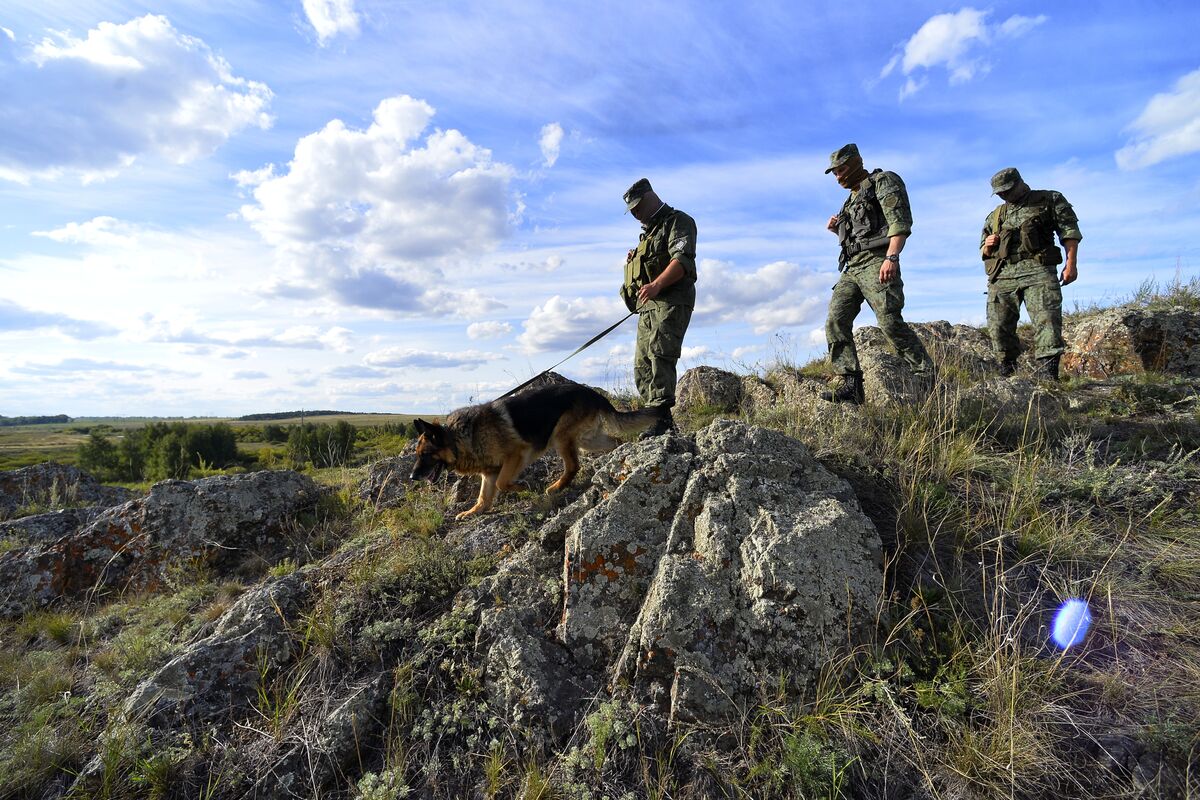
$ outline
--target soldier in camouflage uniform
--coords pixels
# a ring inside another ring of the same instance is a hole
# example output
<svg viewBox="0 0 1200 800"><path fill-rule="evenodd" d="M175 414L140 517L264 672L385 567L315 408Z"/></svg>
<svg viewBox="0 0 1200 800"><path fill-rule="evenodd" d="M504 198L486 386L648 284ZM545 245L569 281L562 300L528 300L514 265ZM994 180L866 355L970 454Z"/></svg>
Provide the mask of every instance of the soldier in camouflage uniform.
<svg viewBox="0 0 1200 800"><path fill-rule="evenodd" d="M623 197L628 209L643 227L638 246L628 252L621 295L630 311L638 311L639 319L634 365L635 384L646 406L660 410L660 420L641 437L661 435L674 427L671 409L675 402L676 364L681 354L682 342L695 305L696 263L695 259L697 230L695 222L690 216L663 203L647 179L643 178L633 184Z"/></svg>
<svg viewBox="0 0 1200 800"><path fill-rule="evenodd" d="M1062 296L1060 285L1067 285L1077 279L1077 247L1082 237L1075 212L1061 193L1050 190L1031 190L1015 168L1005 168L991 178L992 191L1005 201L987 216L981 236L981 252L988 278L987 322L994 349L1001 362L1001 374L1013 374L1020 347L1016 332L1021 305L1023 301L1035 329L1034 353L1041 376L1058 381L1060 358L1065 349L1062 337ZM1055 232L1067 252L1061 275L1054 268L1064 260L1054 241Z"/></svg>
<svg viewBox="0 0 1200 800"><path fill-rule="evenodd" d="M827 173L833 172L840 186L851 191L840 212L828 220L827 228L838 235L841 252L839 259L840 279L833 289L826 324L826 334L830 359L835 372L841 377L841 384L836 390L823 393L822 398L835 402L862 403L864 398L862 374L853 338L853 323L865 299L875 313L880 328L898 354L917 376L932 376L933 364L920 340L902 318L904 298L898 258L911 231L912 219L905 185L898 175L878 169L867 173L856 144L848 144L831 154Z"/></svg>

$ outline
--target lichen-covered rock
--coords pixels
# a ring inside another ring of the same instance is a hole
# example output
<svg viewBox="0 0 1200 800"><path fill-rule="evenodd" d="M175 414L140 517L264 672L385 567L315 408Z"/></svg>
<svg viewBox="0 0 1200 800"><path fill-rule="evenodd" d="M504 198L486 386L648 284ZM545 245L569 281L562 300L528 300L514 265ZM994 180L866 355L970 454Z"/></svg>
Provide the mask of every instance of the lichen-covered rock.
<svg viewBox="0 0 1200 800"><path fill-rule="evenodd" d="M134 495L127 489L102 485L90 474L76 467L46 462L10 471L0 471L0 519L12 517L24 508L33 507L57 509L80 505L114 506L128 500Z"/></svg>
<svg viewBox="0 0 1200 800"><path fill-rule="evenodd" d="M861 413L858 407L850 404L838 404L821 399L821 393L831 388L825 381L808 377L792 369L777 369L770 372L763 378L748 376L743 378L743 411L748 415L794 415L814 429L829 430L836 424Z"/></svg>
<svg viewBox="0 0 1200 800"><path fill-rule="evenodd" d="M985 329L963 324L952 324L942 320L920 323L912 323L911 327L921 340L939 369L957 369L972 377L979 377L998 372L999 364L995 357L990 337Z"/></svg>
<svg viewBox="0 0 1200 800"><path fill-rule="evenodd" d="M863 375L864 389L867 401L876 404L909 404L918 402L928 394L934 383L929 376L916 376L902 359L895 355L882 331L875 326L864 326L854 331L854 338Z"/></svg>
<svg viewBox="0 0 1200 800"><path fill-rule="evenodd" d="M1063 334L1068 346L1061 365L1064 372L1084 377L1103 378L1119 374L1138 374L1149 371L1188 376L1200 376L1200 312L1177 309L1154 311L1130 307L1118 307L1089 316L1081 315L1065 318Z"/></svg>
<svg viewBox="0 0 1200 800"><path fill-rule="evenodd" d="M365 477L357 486L357 494L363 500L378 509L399 507L406 497L411 474L415 460L415 440L409 442L399 455L378 460L371 464Z"/></svg>
<svg viewBox="0 0 1200 800"><path fill-rule="evenodd" d="M959 413L980 418L985 421L1022 418L1028 421L1032 429L1062 415L1065 407L1062 398L1043 385L1022 377L1015 376L1006 378L996 377L981 381L966 388L954 399Z"/></svg>
<svg viewBox="0 0 1200 800"><path fill-rule="evenodd" d="M606 684L628 685L639 697L661 704L674 719L715 720L726 717L736 703L750 698L759 684L785 672L797 686L813 679L830 645L843 641L870 621L882 585L880 536L861 511L849 485L825 470L800 443L776 432L719 419L692 437L670 435L622 446L597 464L591 487L542 527L535 539L478 588L477 598L482 608L479 641L485 651L488 689L497 701L516 704L561 730L581 701Z"/></svg>
<svg viewBox="0 0 1200 800"><path fill-rule="evenodd" d="M320 491L309 477L290 471L266 471L233 476L218 476L197 481L165 481L155 485L147 496L104 511L85 526L52 542L31 545L0 554L0 615L13 616L63 598L73 598L116 590L153 590L163 585L170 568L193 561L220 570L240 566L249 552L261 552L277 544L297 513L315 504Z"/></svg>
<svg viewBox="0 0 1200 800"><path fill-rule="evenodd" d="M724 412L736 410L742 401L743 389L741 378L733 373L710 366L700 366L687 370L679 379L676 390L677 408L684 412L703 409L708 409Z"/></svg>
<svg viewBox="0 0 1200 800"><path fill-rule="evenodd" d="M40 514L31 515L0 523L0 539L19 545L52 541L72 533L95 518L107 508L106 506L90 506L79 508L71 508Z"/></svg>
<svg viewBox="0 0 1200 800"><path fill-rule="evenodd" d="M271 683L281 667L292 661L300 645L289 629L290 621L296 619L314 591L307 571L302 570L264 583L242 596L219 620L212 634L192 644L138 686L122 707L125 716L155 726L172 726L186 720L192 722L212 721L244 709L256 698L256 687L260 682Z"/></svg>
<svg viewBox="0 0 1200 800"><path fill-rule="evenodd" d="M670 719L711 720L728 716L740 700L748 699L763 681L784 673L797 685L806 685L818 672L826 654L826 646L856 635L869 621L882 586L881 545L878 533L861 511L849 485L824 469L799 442L772 431L720 420L697 434L695 466L670 529L664 552L613 675L654 699L669 700Z"/></svg>
<svg viewBox="0 0 1200 800"><path fill-rule="evenodd" d="M671 435L656 437L635 448L621 448L621 458L606 460L597 473L586 499L555 520L557 527L573 519L565 534L563 573L565 604L558 635L578 662L592 666L611 662L618 655L662 554L667 532L677 512L693 468L694 453L689 438Z"/></svg>

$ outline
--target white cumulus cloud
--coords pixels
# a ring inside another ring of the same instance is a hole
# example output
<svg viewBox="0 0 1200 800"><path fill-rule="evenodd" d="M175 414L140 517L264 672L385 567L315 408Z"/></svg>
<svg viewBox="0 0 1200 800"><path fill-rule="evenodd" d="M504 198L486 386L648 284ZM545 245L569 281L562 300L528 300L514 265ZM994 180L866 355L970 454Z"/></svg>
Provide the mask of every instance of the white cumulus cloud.
<svg viewBox="0 0 1200 800"><path fill-rule="evenodd" d="M991 12L966 7L956 12L939 14L929 18L903 46L902 50L892 57L881 72L880 78L888 77L899 65L906 79L900 93L901 100L921 90L927 83L926 73L936 67L946 68L951 84L967 82L991 69L983 52L998 39L1020 37L1047 20L1045 16L1030 17L1013 15L1001 23L991 24L986 20Z"/></svg>
<svg viewBox="0 0 1200 800"><path fill-rule="evenodd" d="M33 231L32 235L63 243L129 248L137 246L137 230L134 226L109 216L100 216L83 223L71 222L60 228L46 231Z"/></svg>
<svg viewBox="0 0 1200 800"><path fill-rule="evenodd" d="M555 122L544 125L541 131L539 145L546 167L553 167L560 154L564 131L560 123Z"/></svg>
<svg viewBox="0 0 1200 800"><path fill-rule="evenodd" d="M359 33L359 18L354 6L354 0L303 0L303 7L307 17L317 34L319 43L323 46L332 38L340 34L355 36Z"/></svg>
<svg viewBox="0 0 1200 800"><path fill-rule="evenodd" d="M300 274L272 281L272 292L287 295L322 293L345 305L416 314L459 314L473 317L500 305L475 291L461 292L440 284L442 269L491 249L509 233L510 182L515 170L493 160L490 151L476 145L458 130L427 130L435 112L426 102L405 95L384 99L375 109L371 126L356 131L337 119L299 140L285 172L266 168L237 174L234 179L253 188L254 203L241 207L241 216Z"/></svg>
<svg viewBox="0 0 1200 800"><path fill-rule="evenodd" d="M475 340L482 340L499 338L512 332L512 327L508 322L491 321L486 322L479 322L470 324L467 328L467 334L470 339Z"/></svg>
<svg viewBox="0 0 1200 800"><path fill-rule="evenodd" d="M828 301L828 290L833 278L830 274L805 269L796 264L783 261L770 263L752 272L740 270L727 263L703 258L698 269L705 277L698 287L697 309L691 325L743 322L751 326L755 334L771 333L782 327L804 326L823 315Z"/></svg>
<svg viewBox="0 0 1200 800"><path fill-rule="evenodd" d="M1138 117L1128 128L1134 135L1129 143L1114 154L1118 165L1122 170L1133 170L1149 166L1171 158L1200 151L1200 68L1179 78L1170 91L1154 95Z"/></svg>
<svg viewBox="0 0 1200 800"><path fill-rule="evenodd" d="M473 369L479 366L503 357L497 354L470 350L454 352L426 351L408 348L394 347L368 354L363 361L371 367L436 369L443 368Z"/></svg>
<svg viewBox="0 0 1200 800"><path fill-rule="evenodd" d="M599 300L578 298L571 300L555 295L541 305L534 308L529 317L523 324L524 331L516 338L524 351L530 354L555 350L569 350L577 347L618 320L628 312L618 300L603 299ZM632 321L627 323L631 330L636 323Z"/></svg>
<svg viewBox="0 0 1200 800"><path fill-rule="evenodd" d="M0 178L24 183L73 173L87 180L110 176L140 158L153 155L175 163L185 163L209 155L240 130L249 126L270 127L267 110L273 94L265 84L235 76L229 64L213 53L204 41L177 31L165 16L147 15L122 24L103 22L82 38L58 31L24 52L17 52L7 70L5 91L0 96Z"/></svg>

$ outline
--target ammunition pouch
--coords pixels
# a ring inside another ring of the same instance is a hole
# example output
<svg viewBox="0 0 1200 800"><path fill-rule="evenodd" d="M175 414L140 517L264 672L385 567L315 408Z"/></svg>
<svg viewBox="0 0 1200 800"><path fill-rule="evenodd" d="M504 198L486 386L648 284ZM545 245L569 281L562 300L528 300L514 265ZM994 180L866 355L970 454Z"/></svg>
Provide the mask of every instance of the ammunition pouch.
<svg viewBox="0 0 1200 800"><path fill-rule="evenodd" d="M649 253L650 236L643 234L632 257L625 262L624 281L620 291L620 295L627 308L632 312L637 310L637 295L641 287L657 278L665 265L662 260Z"/></svg>

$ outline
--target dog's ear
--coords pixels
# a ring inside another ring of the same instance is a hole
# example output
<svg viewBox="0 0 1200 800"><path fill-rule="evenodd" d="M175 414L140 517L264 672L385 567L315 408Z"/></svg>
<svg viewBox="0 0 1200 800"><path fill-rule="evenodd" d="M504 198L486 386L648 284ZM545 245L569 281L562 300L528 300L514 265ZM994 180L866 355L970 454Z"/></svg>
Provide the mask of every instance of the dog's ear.
<svg viewBox="0 0 1200 800"><path fill-rule="evenodd" d="M440 446L444 439L444 427L436 423L430 423L420 419L415 419L413 424L419 435L422 435L434 445Z"/></svg>

